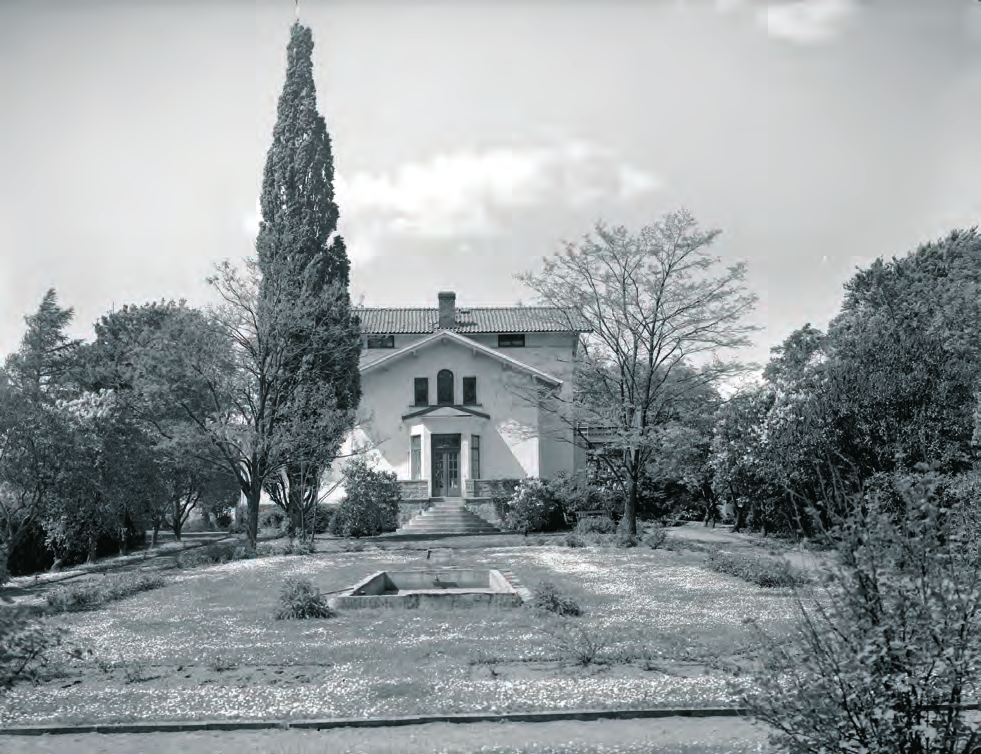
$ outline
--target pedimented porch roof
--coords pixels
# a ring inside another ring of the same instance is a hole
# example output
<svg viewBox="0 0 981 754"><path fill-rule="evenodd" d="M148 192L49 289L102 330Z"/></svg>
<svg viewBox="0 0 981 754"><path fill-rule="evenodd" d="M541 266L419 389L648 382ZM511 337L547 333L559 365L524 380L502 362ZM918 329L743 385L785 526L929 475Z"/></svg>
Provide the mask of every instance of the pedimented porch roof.
<svg viewBox="0 0 981 754"><path fill-rule="evenodd" d="M380 358L362 366L359 371L363 374L392 363L418 351L439 343L451 343L477 352L519 371L524 372L557 387L562 385L564 381L557 377L506 355L450 330L440 330L421 340L394 351Z"/></svg>

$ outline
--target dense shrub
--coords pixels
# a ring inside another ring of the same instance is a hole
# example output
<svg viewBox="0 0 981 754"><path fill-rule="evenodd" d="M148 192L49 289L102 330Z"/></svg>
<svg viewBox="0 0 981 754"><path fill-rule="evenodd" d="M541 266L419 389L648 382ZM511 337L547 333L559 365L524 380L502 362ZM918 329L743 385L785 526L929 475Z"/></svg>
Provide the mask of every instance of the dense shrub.
<svg viewBox="0 0 981 754"><path fill-rule="evenodd" d="M231 526L233 521L234 506L226 505L214 509L213 512L215 524L220 528L227 528Z"/></svg>
<svg viewBox="0 0 981 754"><path fill-rule="evenodd" d="M667 533L663 525L659 522L655 521L647 525L646 529L642 537L642 543L652 549L657 549L664 546L667 539Z"/></svg>
<svg viewBox="0 0 981 754"><path fill-rule="evenodd" d="M977 630L977 617L981 609L981 560L971 545L978 539L976 529L942 504L943 481L923 472L917 479L908 477L897 485L899 500L849 495L850 513L831 533L839 555L838 565L818 598L796 602L796 629L772 638L757 627L761 650L748 667L749 681L742 692L750 714L771 728L771 743L788 754L863 752L867 754L969 754L981 743L981 728L966 716L963 703L976 693L976 680L981 658L981 634Z"/></svg>
<svg viewBox="0 0 981 754"><path fill-rule="evenodd" d="M48 534L40 521L35 521L29 527L12 552L9 561L10 576L26 575L49 569L55 564L56 554L50 547ZM120 543L118 535L103 532L97 539L96 558L113 556L120 553ZM59 567L67 567L85 562L88 556L87 548L80 545L62 549ZM126 537L128 550L134 550L146 545L146 532L138 527L127 517Z"/></svg>
<svg viewBox="0 0 981 754"><path fill-rule="evenodd" d="M107 575L96 580L70 584L56 589L48 593L46 597L49 606L57 612L75 611L97 607L112 601L119 600L138 593L162 587L167 582L160 574L135 573Z"/></svg>
<svg viewBox="0 0 981 754"><path fill-rule="evenodd" d="M183 552L177 558L178 565L183 568L224 563L236 560L248 559L255 556L242 541L231 541L229 542L217 542Z"/></svg>
<svg viewBox="0 0 981 754"><path fill-rule="evenodd" d="M619 487L613 484L598 484L588 481L582 473L572 474L561 472L548 481L548 486L558 501L563 511L570 514L582 511L602 510L606 516L618 520L623 514L625 497Z"/></svg>
<svg viewBox="0 0 981 754"><path fill-rule="evenodd" d="M291 619L327 618L335 616L335 612L330 608L320 590L314 587L308 579L287 579L281 589L280 596L280 609L276 615L276 619Z"/></svg>
<svg viewBox="0 0 981 754"><path fill-rule="evenodd" d="M566 546L572 548L581 548L586 546L586 541L581 536L574 532L573 532L566 535L563 541Z"/></svg>
<svg viewBox="0 0 981 754"><path fill-rule="evenodd" d="M66 629L46 622L37 608L5 605L0 611L0 693L8 689L21 679L34 680L47 663L49 651L61 644Z"/></svg>
<svg viewBox="0 0 981 754"><path fill-rule="evenodd" d="M285 517L284 512L275 508L264 512L259 517L258 524L260 529L278 529L282 527Z"/></svg>
<svg viewBox="0 0 981 754"><path fill-rule="evenodd" d="M552 492L547 483L540 479L530 478L522 481L516 489L509 503L510 515L509 525L511 529L525 533L551 531L561 528L565 524L559 501Z"/></svg>
<svg viewBox="0 0 981 754"><path fill-rule="evenodd" d="M740 555L715 551L710 553L708 561L710 567L719 572L737 577L761 587L770 588L799 586L808 582L805 575L785 562L759 555Z"/></svg>
<svg viewBox="0 0 981 754"><path fill-rule="evenodd" d="M352 537L376 536L382 533L395 531L398 526L401 492L395 472L385 472L374 470L363 456L347 462L343 471L345 496L329 523L329 532L335 536Z"/></svg>
<svg viewBox="0 0 981 754"><path fill-rule="evenodd" d="M566 595L553 583L549 581L543 581L537 587L532 604L536 609L563 616L580 616L583 612L581 605L574 599Z"/></svg>
<svg viewBox="0 0 981 754"><path fill-rule="evenodd" d="M614 545L619 548L630 548L638 546L642 540L637 534L632 534L622 528L618 528L614 536Z"/></svg>
<svg viewBox="0 0 981 754"><path fill-rule="evenodd" d="M592 534L610 534L616 531L617 526L611 519L600 517L586 517L579 520L575 528L576 533L582 536Z"/></svg>
<svg viewBox="0 0 981 754"><path fill-rule="evenodd" d="M312 513L312 521L307 526L316 534L323 534L328 532L331 518L333 517L335 510L333 506L323 503L317 503Z"/></svg>

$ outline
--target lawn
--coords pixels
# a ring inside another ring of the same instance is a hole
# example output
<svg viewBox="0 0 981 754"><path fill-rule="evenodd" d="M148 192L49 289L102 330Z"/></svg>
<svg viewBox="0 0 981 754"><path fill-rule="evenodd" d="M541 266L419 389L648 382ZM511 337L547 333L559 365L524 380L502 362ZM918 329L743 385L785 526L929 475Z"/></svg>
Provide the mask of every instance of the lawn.
<svg viewBox="0 0 981 754"><path fill-rule="evenodd" d="M554 544L522 546L523 538L499 540L506 546L453 550L452 561L439 564L507 569L530 588L547 579L581 602L587 613L579 618L547 619L529 609L487 610L346 611L331 620L275 621L280 586L287 577L307 577L325 593L342 589L378 570L427 565L425 549L396 549L392 541L359 552L270 557L172 572L168 585L89 612L65 614L56 618L71 629L67 645L92 650L80 660L61 654L51 678L35 688L21 684L0 700L0 724L11 726L160 720L324 718L451 713L731 705L724 669L751 641L743 619L751 616L778 631L792 616L791 594L784 590L765 590L707 569L704 554L685 550L566 548ZM593 660L584 666L576 661L585 648Z"/></svg>

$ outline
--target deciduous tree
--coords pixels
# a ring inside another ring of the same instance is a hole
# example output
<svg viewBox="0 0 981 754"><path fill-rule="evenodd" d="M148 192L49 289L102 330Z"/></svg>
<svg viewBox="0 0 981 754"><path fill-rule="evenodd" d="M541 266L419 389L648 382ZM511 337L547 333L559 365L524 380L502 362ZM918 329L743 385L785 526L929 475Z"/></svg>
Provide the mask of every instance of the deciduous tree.
<svg viewBox="0 0 981 754"><path fill-rule="evenodd" d="M569 401L553 394L541 394L540 405L560 417L565 426L577 432L580 443L592 444L582 426L604 427L605 462L615 465L626 492L625 523L628 533L636 533L637 485L656 449L656 432L671 414L672 402L688 390L694 391L745 369L739 362L718 358L718 352L749 344L748 334L758 329L742 321L756 301L743 285L745 267L741 262L718 271L721 260L707 253L720 232L700 230L694 218L684 210L671 213L636 233L599 224L580 244L567 243L565 253L545 259L542 272L521 274L518 278L536 292L541 303L573 313L591 323L594 331L586 337L577 365L577 395ZM705 361L678 378L678 372L700 360Z"/></svg>

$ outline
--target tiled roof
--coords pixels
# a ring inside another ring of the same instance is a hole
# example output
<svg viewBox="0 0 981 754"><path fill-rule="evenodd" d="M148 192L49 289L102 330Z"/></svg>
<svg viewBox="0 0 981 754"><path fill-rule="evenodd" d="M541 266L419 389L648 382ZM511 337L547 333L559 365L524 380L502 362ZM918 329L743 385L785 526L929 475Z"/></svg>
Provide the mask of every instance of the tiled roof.
<svg viewBox="0 0 981 754"><path fill-rule="evenodd" d="M549 307L532 307L466 308L456 308L456 324L451 330L462 333L517 333L540 332L590 332L591 328L587 321L576 313ZM364 308L358 310L363 332L371 334L422 334L438 330L438 308Z"/></svg>

